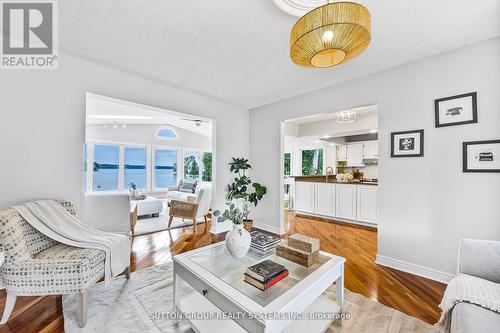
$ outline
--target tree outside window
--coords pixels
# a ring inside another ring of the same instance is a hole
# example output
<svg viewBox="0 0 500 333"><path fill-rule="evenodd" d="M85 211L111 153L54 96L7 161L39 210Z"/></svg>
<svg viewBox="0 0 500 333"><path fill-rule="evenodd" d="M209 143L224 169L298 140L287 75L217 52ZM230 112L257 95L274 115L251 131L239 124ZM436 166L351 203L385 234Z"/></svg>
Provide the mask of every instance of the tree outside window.
<svg viewBox="0 0 500 333"><path fill-rule="evenodd" d="M302 175L309 175L316 174L320 175L323 174L323 149L312 149L308 150L302 150Z"/></svg>
<svg viewBox="0 0 500 333"><path fill-rule="evenodd" d="M202 181L212 182L212 153L210 152L205 152L203 153L202 162L203 167L202 176Z"/></svg>
<svg viewBox="0 0 500 333"><path fill-rule="evenodd" d="M291 174L291 153L285 153L284 156L284 175L286 176L290 176Z"/></svg>

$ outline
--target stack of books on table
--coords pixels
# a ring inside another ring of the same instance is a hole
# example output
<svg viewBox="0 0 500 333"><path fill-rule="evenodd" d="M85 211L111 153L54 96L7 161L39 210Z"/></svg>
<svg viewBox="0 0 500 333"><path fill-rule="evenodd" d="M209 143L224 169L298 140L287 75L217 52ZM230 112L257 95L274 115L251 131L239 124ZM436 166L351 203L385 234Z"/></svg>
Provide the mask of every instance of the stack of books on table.
<svg viewBox="0 0 500 333"><path fill-rule="evenodd" d="M251 237L251 245L250 250L261 255L266 255L274 253L275 245L279 243L282 240L277 236L271 234L259 231L253 231L250 233Z"/></svg>
<svg viewBox="0 0 500 333"><path fill-rule="evenodd" d="M288 276L288 270L282 265L275 262L271 260L266 260L255 265L248 267L244 275L244 281L259 289L263 291L271 287L283 279Z"/></svg>

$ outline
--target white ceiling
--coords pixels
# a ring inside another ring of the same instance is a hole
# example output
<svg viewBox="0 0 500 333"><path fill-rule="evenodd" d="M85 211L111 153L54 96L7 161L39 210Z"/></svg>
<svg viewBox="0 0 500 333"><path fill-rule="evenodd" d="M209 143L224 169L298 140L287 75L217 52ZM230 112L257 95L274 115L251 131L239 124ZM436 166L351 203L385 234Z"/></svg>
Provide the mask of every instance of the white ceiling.
<svg viewBox="0 0 500 333"><path fill-rule="evenodd" d="M108 124L125 124L130 125L134 124L147 125L165 125L180 128L201 135L208 137L212 137L212 124L211 120L203 118L197 118L181 113L160 109L153 107L103 96L87 93L86 100L86 124L94 125L97 124L101 125ZM199 127L194 122L185 119L198 120L202 120Z"/></svg>
<svg viewBox="0 0 500 333"><path fill-rule="evenodd" d="M500 0L357 0L372 13L372 43L365 52L349 63L332 69L303 69L293 64L289 58L289 32L297 18L284 13L270 0L187 0L175 1L153 0L67 0L59 2L60 18L60 48L64 52L139 75L197 92L249 109L348 80L500 35Z"/></svg>

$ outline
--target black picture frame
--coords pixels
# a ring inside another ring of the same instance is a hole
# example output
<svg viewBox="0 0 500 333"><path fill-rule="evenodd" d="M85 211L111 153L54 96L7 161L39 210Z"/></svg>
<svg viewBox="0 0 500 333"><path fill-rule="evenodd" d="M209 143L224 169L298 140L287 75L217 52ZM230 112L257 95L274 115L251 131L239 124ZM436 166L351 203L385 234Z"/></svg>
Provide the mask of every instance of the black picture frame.
<svg viewBox="0 0 500 333"><path fill-rule="evenodd" d="M424 155L424 132L423 128L418 130L412 130L406 131L392 132L391 135L391 157L393 158L410 157L423 157ZM400 135L402 134L419 134L420 138L420 146L419 153L415 154L395 154L395 137L396 135Z"/></svg>
<svg viewBox="0 0 500 333"><path fill-rule="evenodd" d="M498 169L470 169L468 165L468 147L471 145L497 144L499 144L500 146L500 140L484 140L482 141L475 141L463 142L463 172L466 173L500 173L500 168Z"/></svg>
<svg viewBox="0 0 500 333"><path fill-rule="evenodd" d="M474 123L478 123L477 100L477 92L473 92L469 93L463 94L442 98L435 100L435 128L461 125ZM464 121L448 123L441 124L439 120L439 110L440 112L439 106L440 102L456 99L464 98L467 97L472 97L472 119Z"/></svg>

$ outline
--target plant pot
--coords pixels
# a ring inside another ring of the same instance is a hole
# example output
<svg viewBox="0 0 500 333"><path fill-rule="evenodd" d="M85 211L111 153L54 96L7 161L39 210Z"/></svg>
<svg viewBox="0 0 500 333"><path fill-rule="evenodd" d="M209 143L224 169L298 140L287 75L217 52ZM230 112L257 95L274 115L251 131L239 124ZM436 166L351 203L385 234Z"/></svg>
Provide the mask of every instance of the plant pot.
<svg viewBox="0 0 500 333"><path fill-rule="evenodd" d="M240 258L245 256L248 252L250 248L251 242L251 237L248 231L244 229L243 224L233 224L233 229L226 234L225 240L226 246L229 252L233 257Z"/></svg>
<svg viewBox="0 0 500 333"><path fill-rule="evenodd" d="M246 219L242 221L244 222L243 223L244 229L248 231L249 232L251 232L251 230L253 226L253 220L251 219Z"/></svg>

